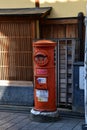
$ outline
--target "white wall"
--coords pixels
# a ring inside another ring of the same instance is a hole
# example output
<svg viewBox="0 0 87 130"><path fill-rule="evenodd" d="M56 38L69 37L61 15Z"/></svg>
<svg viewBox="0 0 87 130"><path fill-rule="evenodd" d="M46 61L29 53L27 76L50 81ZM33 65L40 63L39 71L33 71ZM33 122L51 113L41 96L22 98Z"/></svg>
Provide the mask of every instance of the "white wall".
<svg viewBox="0 0 87 130"><path fill-rule="evenodd" d="M39 0L40 2L40 7L49 7L49 6L53 7L50 17L52 18L65 17L75 17L77 16L79 12L83 12L85 16L86 12L86 6L87 0ZM0 0L0 8L30 8L35 7L35 0Z"/></svg>

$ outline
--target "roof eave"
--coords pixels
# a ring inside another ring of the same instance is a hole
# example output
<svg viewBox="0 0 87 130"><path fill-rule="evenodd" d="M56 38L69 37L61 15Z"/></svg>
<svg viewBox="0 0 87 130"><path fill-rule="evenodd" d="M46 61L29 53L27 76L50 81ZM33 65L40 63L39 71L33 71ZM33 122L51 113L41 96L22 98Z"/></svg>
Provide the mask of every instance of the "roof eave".
<svg viewBox="0 0 87 130"><path fill-rule="evenodd" d="M0 9L0 16L27 16L31 18L38 18L36 19L41 18L47 17L48 14L49 16L52 9L52 7L41 7L39 8L13 8L9 9L11 8L7 9Z"/></svg>

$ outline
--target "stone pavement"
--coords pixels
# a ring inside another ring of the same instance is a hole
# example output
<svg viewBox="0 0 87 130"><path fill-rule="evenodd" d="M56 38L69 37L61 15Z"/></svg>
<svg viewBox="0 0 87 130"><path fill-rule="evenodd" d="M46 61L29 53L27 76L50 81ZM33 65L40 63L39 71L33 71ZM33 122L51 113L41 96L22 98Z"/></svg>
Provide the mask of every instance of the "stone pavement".
<svg viewBox="0 0 87 130"><path fill-rule="evenodd" d="M31 121L31 116L29 112L10 111L9 109L9 111L3 110L5 111L0 110L0 130L81 130L82 124L84 124L84 118L76 117L71 117L73 118L66 116L68 117L64 116L61 116L59 120L58 118L58 121L52 122L39 122L32 120Z"/></svg>

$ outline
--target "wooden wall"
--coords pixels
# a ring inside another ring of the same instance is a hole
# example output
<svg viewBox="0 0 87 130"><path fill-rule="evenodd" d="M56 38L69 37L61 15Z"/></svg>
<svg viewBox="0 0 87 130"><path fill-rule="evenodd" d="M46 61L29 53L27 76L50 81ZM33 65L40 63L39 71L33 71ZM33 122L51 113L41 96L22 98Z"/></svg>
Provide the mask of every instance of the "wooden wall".
<svg viewBox="0 0 87 130"><path fill-rule="evenodd" d="M57 105L60 106L69 107L67 106L72 107L73 97L72 98L73 92L73 63L76 61L83 61L84 59L84 38L85 30L83 20L83 15L81 14L76 18L72 18L54 19L47 19L43 21L40 22L40 38L47 39L51 39L56 41L57 42L57 46L56 55L57 53L56 62L56 68L57 86Z"/></svg>
<svg viewBox="0 0 87 130"><path fill-rule="evenodd" d="M68 19L64 19L54 20L56 19L52 20L48 19L50 20L45 20L41 22L40 27L41 31L40 29L40 37L43 38L77 38L78 36L78 23L77 19L70 19L72 20Z"/></svg>
<svg viewBox="0 0 87 130"><path fill-rule="evenodd" d="M61 38L78 38L80 41L80 61L83 61L84 59L84 48L85 32L84 19L84 15L81 11L79 14L78 12L78 17L69 18L65 18L51 19L47 19L40 21L40 38L53 39L58 38L56 39Z"/></svg>
<svg viewBox="0 0 87 130"><path fill-rule="evenodd" d="M0 17L0 80L11 80L28 81L32 81L33 79L32 56L32 41L34 37L35 39L35 24L36 24L34 20L29 20L29 19L25 17L26 18L17 17L19 18L10 17L4 18L6 17Z"/></svg>

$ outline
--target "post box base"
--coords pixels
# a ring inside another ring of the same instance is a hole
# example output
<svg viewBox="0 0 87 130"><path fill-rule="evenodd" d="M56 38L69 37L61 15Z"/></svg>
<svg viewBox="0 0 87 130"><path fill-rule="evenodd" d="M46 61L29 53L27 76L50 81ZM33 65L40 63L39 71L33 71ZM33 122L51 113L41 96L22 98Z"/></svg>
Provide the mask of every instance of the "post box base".
<svg viewBox="0 0 87 130"><path fill-rule="evenodd" d="M83 124L82 126L82 130L87 130L87 124Z"/></svg>
<svg viewBox="0 0 87 130"><path fill-rule="evenodd" d="M38 111L34 109L31 109L31 119L35 121L42 122L49 122L58 121L59 119L59 115L58 110L57 110L53 112L44 112Z"/></svg>

